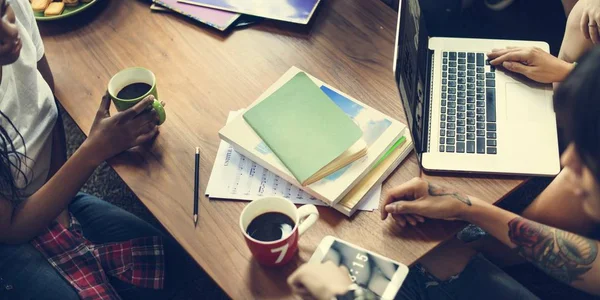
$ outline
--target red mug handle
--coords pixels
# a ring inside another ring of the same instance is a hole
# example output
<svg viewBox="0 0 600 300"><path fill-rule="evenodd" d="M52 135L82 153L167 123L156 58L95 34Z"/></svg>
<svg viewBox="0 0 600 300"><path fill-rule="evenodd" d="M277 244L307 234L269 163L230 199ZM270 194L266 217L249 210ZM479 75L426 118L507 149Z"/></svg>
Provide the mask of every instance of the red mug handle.
<svg viewBox="0 0 600 300"><path fill-rule="evenodd" d="M298 217L299 223L298 230L298 234L301 235L313 225L317 221L319 217L319 213L316 207L311 204L301 206L298 210Z"/></svg>

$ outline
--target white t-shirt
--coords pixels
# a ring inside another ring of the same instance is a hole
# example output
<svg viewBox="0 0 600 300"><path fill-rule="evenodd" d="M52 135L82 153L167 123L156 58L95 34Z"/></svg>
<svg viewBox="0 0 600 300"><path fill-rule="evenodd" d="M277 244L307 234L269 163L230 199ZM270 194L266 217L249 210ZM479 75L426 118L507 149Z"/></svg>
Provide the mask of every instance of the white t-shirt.
<svg viewBox="0 0 600 300"><path fill-rule="evenodd" d="M37 64L44 54L44 47L28 0L12 0L10 4L16 15L16 21L23 44L19 59L11 65L2 66L2 76L0 84L0 109L12 122L21 134L25 142L26 149L21 139L13 129L6 118L0 115L0 124L9 134L18 152L26 155L29 158L24 160L21 169L27 176L28 182L21 176L15 177L18 187L22 189L23 196L29 196L38 190L45 182L49 172L52 142L52 133L58 114L53 95L50 88L37 69Z"/></svg>

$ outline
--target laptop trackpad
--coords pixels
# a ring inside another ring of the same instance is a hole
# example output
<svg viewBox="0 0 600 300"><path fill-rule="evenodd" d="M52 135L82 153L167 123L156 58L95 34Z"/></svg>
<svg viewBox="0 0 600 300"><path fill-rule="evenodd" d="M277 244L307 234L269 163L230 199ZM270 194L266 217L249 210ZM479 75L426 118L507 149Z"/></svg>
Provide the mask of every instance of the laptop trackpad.
<svg viewBox="0 0 600 300"><path fill-rule="evenodd" d="M535 120L536 118L532 117L532 114L546 113L548 110L552 109L546 94L545 89L541 88L538 88L515 82L506 83L506 101L507 107L506 111L508 120L511 120L524 122L530 120Z"/></svg>

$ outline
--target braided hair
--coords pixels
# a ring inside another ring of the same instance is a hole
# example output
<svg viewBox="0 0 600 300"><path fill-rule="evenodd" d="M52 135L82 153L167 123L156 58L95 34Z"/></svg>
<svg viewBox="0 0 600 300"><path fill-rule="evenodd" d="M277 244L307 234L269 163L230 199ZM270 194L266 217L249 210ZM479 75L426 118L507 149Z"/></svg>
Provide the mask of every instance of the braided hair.
<svg viewBox="0 0 600 300"><path fill-rule="evenodd" d="M16 149L14 142L11 138L8 131L4 126L0 125L0 196L12 202L19 201L21 194L21 190L16 181L21 178L24 179L24 187L29 183L29 179L22 167L27 165L24 162L28 159L26 155L26 150L25 141L23 137L11 120L7 115L0 111L0 117L6 120L10 129L14 130L24 146L24 153L20 153Z"/></svg>

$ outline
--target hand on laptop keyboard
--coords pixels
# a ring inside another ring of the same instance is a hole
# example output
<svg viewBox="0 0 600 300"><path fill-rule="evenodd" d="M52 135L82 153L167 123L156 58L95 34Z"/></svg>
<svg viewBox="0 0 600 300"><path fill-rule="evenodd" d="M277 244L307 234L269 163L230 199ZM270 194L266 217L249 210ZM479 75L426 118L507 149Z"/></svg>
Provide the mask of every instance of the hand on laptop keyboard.
<svg viewBox="0 0 600 300"><path fill-rule="evenodd" d="M521 74L535 81L543 83L551 83L563 81L573 68L573 65L555 57L541 49L533 47L516 47L518 48L495 49L490 53L487 54L491 65L496 66L502 66L507 70Z"/></svg>

